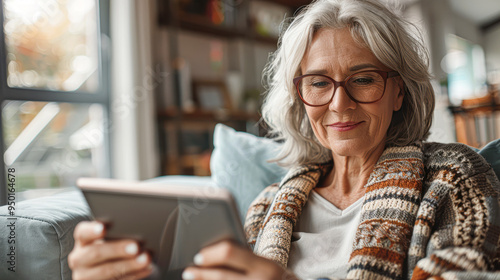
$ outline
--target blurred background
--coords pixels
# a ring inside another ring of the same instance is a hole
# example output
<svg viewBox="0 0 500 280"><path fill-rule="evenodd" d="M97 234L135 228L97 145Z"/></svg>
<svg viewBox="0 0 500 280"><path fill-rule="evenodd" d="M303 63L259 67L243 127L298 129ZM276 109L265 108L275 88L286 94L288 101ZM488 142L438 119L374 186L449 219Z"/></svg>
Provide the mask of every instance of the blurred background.
<svg viewBox="0 0 500 280"><path fill-rule="evenodd" d="M213 145L213 130L216 123L224 123L238 130L265 136L266 126L260 122L259 108L263 91L261 75L269 55L276 49L282 21L310 2L302 0L68 0L1 0L3 27L0 39L1 127L0 144L3 148L5 169L15 170L17 192L32 189L55 189L74 185L76 177L87 176L142 180L162 175L210 175L209 161ZM385 0L396 6L401 14L421 28L424 40L429 49L437 103L430 141L459 142L478 148L500 136L500 4L497 0ZM6 202L6 186L2 183L1 204ZM6 182L6 172L0 172L0 182Z"/></svg>

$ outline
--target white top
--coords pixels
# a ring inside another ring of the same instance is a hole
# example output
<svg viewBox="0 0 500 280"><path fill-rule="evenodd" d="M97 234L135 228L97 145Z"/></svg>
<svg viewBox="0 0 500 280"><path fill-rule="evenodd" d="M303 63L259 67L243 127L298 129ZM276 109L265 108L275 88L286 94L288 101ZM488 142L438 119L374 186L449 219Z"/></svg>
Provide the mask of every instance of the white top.
<svg viewBox="0 0 500 280"><path fill-rule="evenodd" d="M363 197L344 210L339 209L315 191L313 189L292 235L292 240L289 258L288 267L301 279L329 277L345 278L347 274L348 262L351 253L357 227L360 221Z"/></svg>

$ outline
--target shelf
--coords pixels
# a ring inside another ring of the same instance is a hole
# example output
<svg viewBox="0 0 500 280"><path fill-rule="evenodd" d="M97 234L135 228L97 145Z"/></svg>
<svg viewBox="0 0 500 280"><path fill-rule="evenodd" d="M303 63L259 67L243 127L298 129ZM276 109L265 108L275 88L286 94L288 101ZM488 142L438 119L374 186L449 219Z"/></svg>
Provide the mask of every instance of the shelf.
<svg viewBox="0 0 500 280"><path fill-rule="evenodd" d="M496 102L495 92L490 95L485 97L467 100L463 100L462 106L448 106L449 110L453 113L454 117L457 141L477 148L480 148L489 142L500 137L499 122L500 124L500 103Z"/></svg>
<svg viewBox="0 0 500 280"><path fill-rule="evenodd" d="M197 33L204 35L212 35L214 36L232 39L249 39L258 42L266 44L277 45L278 38L270 36L265 36L257 33L253 31L249 32L245 32L241 30L223 25L216 25L210 22L209 20L202 16L197 16L189 15L181 16L178 23L178 27L182 30L189 31ZM172 25L171 21L170 23L163 23L168 25Z"/></svg>
<svg viewBox="0 0 500 280"><path fill-rule="evenodd" d="M239 121L257 121L260 119L260 115L256 113L250 113L242 111L235 111L231 112L223 111L218 112L206 111L183 112L179 113L179 111L175 109L171 109L163 111L158 114L159 118L165 120L175 119L179 119L185 121L208 121L212 122Z"/></svg>
<svg viewBox="0 0 500 280"><path fill-rule="evenodd" d="M210 159L211 155L210 151L206 151L199 154L183 155L179 158L175 157L167 157L163 160L167 163L164 168L163 173L167 175L176 175L181 173L181 170L189 170L188 173L198 176L210 176Z"/></svg>
<svg viewBox="0 0 500 280"><path fill-rule="evenodd" d="M450 106L448 107L453 114L467 113L468 114L477 114L486 113L494 111L500 111L500 101L497 101L500 92L494 91L483 97L463 100L461 106Z"/></svg>
<svg viewBox="0 0 500 280"><path fill-rule="evenodd" d="M500 104L482 104L484 105L466 106L468 107L460 106L450 106L448 107L453 114L467 113L468 114L475 114L486 113L494 111L500 111Z"/></svg>
<svg viewBox="0 0 500 280"><path fill-rule="evenodd" d="M217 36L231 38L243 37L246 35L243 31L236 28L223 25L216 25L211 22L206 17L198 15L194 15L188 14L181 12L179 18L179 27L182 29L196 32L201 33L215 35Z"/></svg>
<svg viewBox="0 0 500 280"><path fill-rule="evenodd" d="M295 9L297 9L303 6L310 4L313 1L307 0L269 0L269 2L271 2L285 6L291 7Z"/></svg>
<svg viewBox="0 0 500 280"><path fill-rule="evenodd" d="M256 33L253 35L253 39L258 42L269 44L276 46L278 42L278 38L273 37L269 36L264 36Z"/></svg>
<svg viewBox="0 0 500 280"><path fill-rule="evenodd" d="M212 35L214 36L232 39L247 39L266 44L277 45L278 39L277 37L263 35L259 34L251 28L240 28L232 24L223 23L219 25L217 25L212 22L205 15L191 14L181 11L180 11L173 17L168 17L164 15L168 13L165 10L162 14L161 12L158 21L159 25L177 27L182 30L194 32L205 35ZM161 9L166 10L166 7L160 7Z"/></svg>

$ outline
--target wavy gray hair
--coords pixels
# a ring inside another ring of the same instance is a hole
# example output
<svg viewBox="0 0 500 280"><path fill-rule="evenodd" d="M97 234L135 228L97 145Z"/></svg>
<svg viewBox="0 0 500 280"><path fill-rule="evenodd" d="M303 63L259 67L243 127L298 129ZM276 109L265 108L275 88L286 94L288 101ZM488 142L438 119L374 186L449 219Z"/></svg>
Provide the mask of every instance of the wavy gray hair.
<svg viewBox="0 0 500 280"><path fill-rule="evenodd" d="M404 98L401 110L394 112L392 120L387 132L386 145L404 146L417 140L425 140L429 134L434 106L434 92L430 82L427 51L422 42L419 29L377 0L318 0L303 9L292 21L280 37L277 51L272 54L263 74L263 80L266 90L262 111L263 118L269 127L271 136L285 143L276 160L283 166L291 166L322 161L331 158L331 151L322 146L315 136L306 114L305 106L301 101L293 84L293 78L301 75L300 64L306 51L310 44L315 33L321 28L348 28L356 42L369 48L381 63L399 73L404 83Z"/></svg>

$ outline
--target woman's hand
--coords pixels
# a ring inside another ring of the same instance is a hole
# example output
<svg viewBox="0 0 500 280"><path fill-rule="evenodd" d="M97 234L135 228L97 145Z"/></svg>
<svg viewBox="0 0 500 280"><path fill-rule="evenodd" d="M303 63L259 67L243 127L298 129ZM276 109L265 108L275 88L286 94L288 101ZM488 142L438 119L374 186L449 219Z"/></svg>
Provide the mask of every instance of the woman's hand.
<svg viewBox="0 0 500 280"><path fill-rule="evenodd" d="M297 278L291 273L272 261L256 255L249 250L241 247L229 241L223 241L203 249L196 255L194 260L196 267L188 267L184 272L182 276L184 280L242 280L246 279L273 280L297 280Z"/></svg>
<svg viewBox="0 0 500 280"><path fill-rule="evenodd" d="M72 270L72 279L77 280L90 279L95 280L100 279L104 280L109 279L141 279L147 277L152 271L151 260L149 256L146 252L140 252L140 248L137 241L131 240L104 241L105 229L102 223L96 222L81 222L77 226L74 232L75 245L68 257L68 262L69 266Z"/></svg>

